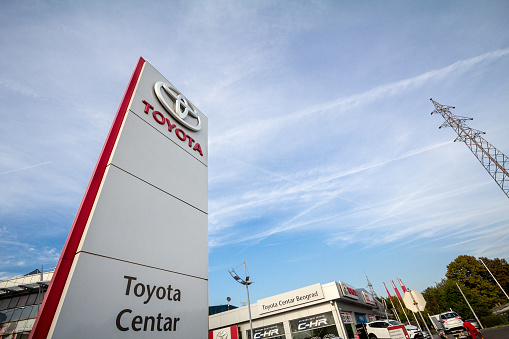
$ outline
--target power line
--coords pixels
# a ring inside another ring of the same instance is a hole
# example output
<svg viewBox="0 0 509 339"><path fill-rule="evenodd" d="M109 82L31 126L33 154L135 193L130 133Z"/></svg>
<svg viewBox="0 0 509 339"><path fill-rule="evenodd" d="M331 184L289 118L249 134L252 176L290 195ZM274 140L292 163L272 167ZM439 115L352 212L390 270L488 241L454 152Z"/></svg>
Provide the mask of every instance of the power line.
<svg viewBox="0 0 509 339"><path fill-rule="evenodd" d="M481 135L486 133L472 128L466 125L465 121L474 120L471 118L454 115L450 110L456 107L450 106L442 105L430 98L436 108L431 114L439 113L446 121L438 128L447 127L452 127L458 136L454 141L459 141L464 142L471 151L481 163L506 195L509 199L509 158L483 138Z"/></svg>

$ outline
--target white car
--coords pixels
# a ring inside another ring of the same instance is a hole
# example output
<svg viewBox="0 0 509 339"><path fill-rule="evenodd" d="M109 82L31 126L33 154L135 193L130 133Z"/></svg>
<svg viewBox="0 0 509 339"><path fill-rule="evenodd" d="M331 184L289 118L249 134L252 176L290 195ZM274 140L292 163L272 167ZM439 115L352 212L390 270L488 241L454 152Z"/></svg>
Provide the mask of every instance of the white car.
<svg viewBox="0 0 509 339"><path fill-rule="evenodd" d="M366 324L366 333L369 339L391 339L389 332L388 327L392 326L403 325L403 324L397 321L391 320L380 320L376 321L370 322ZM415 326L411 325L404 325L411 339L421 339L424 337L420 329Z"/></svg>
<svg viewBox="0 0 509 339"><path fill-rule="evenodd" d="M462 331L463 329L463 321L461 317L455 312L450 311L450 312L441 313L439 316L440 321L444 330L446 334L448 334L454 331Z"/></svg>

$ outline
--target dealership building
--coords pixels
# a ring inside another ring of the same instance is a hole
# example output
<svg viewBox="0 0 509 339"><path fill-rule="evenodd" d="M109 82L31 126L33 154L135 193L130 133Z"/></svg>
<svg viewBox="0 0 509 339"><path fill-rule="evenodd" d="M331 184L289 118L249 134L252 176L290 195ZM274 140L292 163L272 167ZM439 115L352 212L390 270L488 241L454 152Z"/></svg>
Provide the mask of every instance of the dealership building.
<svg viewBox="0 0 509 339"><path fill-rule="evenodd" d="M324 284L316 284L260 300L250 305L253 333L254 339L305 339L318 338L325 339L338 337L352 339L358 338L355 325L389 317L391 317L390 311L386 308L367 291L362 288L356 288L341 281ZM209 316L209 339L251 339L250 329L251 330L248 307L246 306Z"/></svg>

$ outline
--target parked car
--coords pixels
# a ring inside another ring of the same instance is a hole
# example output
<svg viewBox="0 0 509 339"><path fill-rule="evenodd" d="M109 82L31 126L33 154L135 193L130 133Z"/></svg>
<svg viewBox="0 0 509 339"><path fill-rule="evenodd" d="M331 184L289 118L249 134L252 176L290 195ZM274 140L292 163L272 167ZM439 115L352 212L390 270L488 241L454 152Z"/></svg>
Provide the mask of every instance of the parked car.
<svg viewBox="0 0 509 339"><path fill-rule="evenodd" d="M366 323L366 333L369 339L391 339L389 332L388 327L392 326L403 325L403 324L397 321L391 320L380 320ZM423 339L423 335L420 329L415 326L411 325L404 325L409 335L410 339Z"/></svg>
<svg viewBox="0 0 509 339"><path fill-rule="evenodd" d="M475 328L479 330L480 329L481 329L480 325L476 319L469 319L464 321L471 323Z"/></svg>
<svg viewBox="0 0 509 339"><path fill-rule="evenodd" d="M447 334L451 333L455 331L462 331L463 329L463 321L461 317L455 312L451 311L443 313L442 312L439 316L440 321L445 332Z"/></svg>
<svg viewBox="0 0 509 339"><path fill-rule="evenodd" d="M432 338L431 334L427 331L422 331L423 337L425 339L430 339Z"/></svg>

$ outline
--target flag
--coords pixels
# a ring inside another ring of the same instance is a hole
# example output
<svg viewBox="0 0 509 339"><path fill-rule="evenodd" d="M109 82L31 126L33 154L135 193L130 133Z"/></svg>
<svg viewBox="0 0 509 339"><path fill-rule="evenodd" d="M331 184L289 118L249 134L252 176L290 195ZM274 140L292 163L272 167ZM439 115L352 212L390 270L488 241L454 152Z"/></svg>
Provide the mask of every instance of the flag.
<svg viewBox="0 0 509 339"><path fill-rule="evenodd" d="M403 291L404 294L407 290L400 278L397 278L401 287Z"/></svg>
<svg viewBox="0 0 509 339"><path fill-rule="evenodd" d="M393 281L391 280L392 287L394 288L396 294L399 299L403 299L402 298L400 294L399 291Z"/></svg>
<svg viewBox="0 0 509 339"><path fill-rule="evenodd" d="M389 292L384 282L383 283L385 288L392 303L392 297Z"/></svg>

